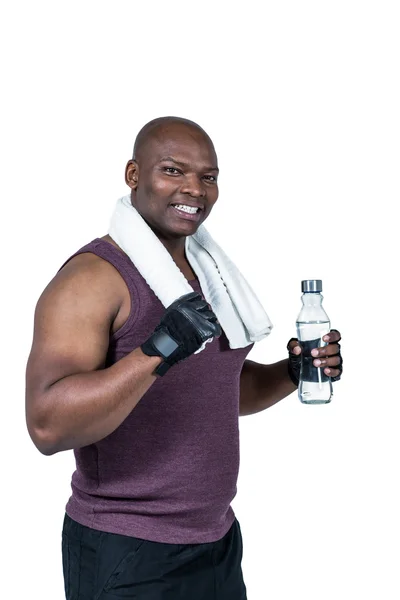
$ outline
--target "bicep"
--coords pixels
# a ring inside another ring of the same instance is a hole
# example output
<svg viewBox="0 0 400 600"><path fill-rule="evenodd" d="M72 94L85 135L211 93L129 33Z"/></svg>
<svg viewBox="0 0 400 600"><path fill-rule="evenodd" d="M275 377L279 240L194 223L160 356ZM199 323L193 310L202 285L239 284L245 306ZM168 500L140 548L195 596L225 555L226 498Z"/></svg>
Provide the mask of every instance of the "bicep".
<svg viewBox="0 0 400 600"><path fill-rule="evenodd" d="M86 266L81 261L77 268L72 264L63 274L62 270L47 287L38 301L35 312L33 342L27 365L26 378L27 406L32 407L49 387L61 379L70 375L97 370L104 367L108 348L110 327L118 308L118 298L108 284L101 266L88 262Z"/></svg>

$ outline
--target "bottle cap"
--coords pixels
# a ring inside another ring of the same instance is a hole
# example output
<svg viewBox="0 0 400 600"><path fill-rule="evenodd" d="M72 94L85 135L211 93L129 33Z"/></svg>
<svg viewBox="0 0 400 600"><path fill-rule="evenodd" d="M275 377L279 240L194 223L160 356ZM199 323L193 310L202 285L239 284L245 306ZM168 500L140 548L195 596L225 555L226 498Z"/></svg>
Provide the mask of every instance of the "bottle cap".
<svg viewBox="0 0 400 600"><path fill-rule="evenodd" d="M322 280L303 280L301 283L301 288L303 293L308 293L312 292L317 293L322 292Z"/></svg>

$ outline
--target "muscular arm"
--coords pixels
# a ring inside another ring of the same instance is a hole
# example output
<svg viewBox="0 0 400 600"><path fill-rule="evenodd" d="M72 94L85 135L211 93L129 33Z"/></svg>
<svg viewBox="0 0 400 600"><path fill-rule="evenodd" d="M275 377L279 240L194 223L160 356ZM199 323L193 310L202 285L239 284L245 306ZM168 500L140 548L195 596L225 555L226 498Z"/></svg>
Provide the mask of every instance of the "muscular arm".
<svg viewBox="0 0 400 600"><path fill-rule="evenodd" d="M256 413L266 409L292 393L297 389L291 380L288 374L288 358L276 363L267 365L262 364L249 360L245 360L240 377L240 406L239 415L244 416Z"/></svg>
<svg viewBox="0 0 400 600"><path fill-rule="evenodd" d="M39 299L35 313L33 342L26 370L26 416L28 431L37 448L44 454L49 455L64 450L85 446L100 440L114 431L130 413L157 378L153 373L162 358L146 356L139 347L110 367L104 368L111 326L121 306L119 274L107 263L91 254L83 254L74 258L61 270L47 287Z"/></svg>

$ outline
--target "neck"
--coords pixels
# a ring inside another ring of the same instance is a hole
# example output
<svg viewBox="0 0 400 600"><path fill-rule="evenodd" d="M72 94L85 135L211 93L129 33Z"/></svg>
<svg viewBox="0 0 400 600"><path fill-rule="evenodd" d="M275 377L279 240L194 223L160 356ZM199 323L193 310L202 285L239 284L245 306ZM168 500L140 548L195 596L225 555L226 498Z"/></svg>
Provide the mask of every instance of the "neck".
<svg viewBox="0 0 400 600"><path fill-rule="evenodd" d="M156 231L155 233L160 241L168 251L171 255L174 261L179 263L185 260L185 237L176 239L168 239L162 238Z"/></svg>

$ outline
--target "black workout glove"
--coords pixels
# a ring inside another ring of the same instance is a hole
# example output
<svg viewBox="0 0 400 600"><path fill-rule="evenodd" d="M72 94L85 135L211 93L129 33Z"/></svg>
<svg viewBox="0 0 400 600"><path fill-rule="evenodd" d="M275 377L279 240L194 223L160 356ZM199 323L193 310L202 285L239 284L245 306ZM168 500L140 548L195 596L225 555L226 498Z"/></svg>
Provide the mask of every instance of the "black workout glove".
<svg viewBox="0 0 400 600"><path fill-rule="evenodd" d="M164 360L155 371L158 375L163 376L170 367L188 357L198 350L207 339L220 336L222 332L219 322L207 303L198 292L191 292L180 297L168 307L160 322L148 340L141 345L142 352L150 356L161 356Z"/></svg>

